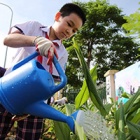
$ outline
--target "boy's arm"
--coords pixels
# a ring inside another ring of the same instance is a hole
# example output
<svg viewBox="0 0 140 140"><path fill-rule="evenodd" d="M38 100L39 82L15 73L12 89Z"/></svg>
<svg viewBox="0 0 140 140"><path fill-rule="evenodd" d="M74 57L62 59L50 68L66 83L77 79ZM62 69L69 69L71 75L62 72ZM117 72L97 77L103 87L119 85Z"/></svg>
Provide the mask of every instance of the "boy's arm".
<svg viewBox="0 0 140 140"><path fill-rule="evenodd" d="M28 36L23 34L18 30L15 31L7 35L4 40L4 45L15 48L18 47L33 46L35 45L33 43L36 37L37 36Z"/></svg>
<svg viewBox="0 0 140 140"><path fill-rule="evenodd" d="M49 57L53 58L54 53L55 53L57 57L57 53L54 46L52 42L44 37L29 36L22 34L19 30L15 30L17 31L10 33L12 34L7 35L7 36L4 40L4 45L15 48L20 47L24 47L29 46L27 47L32 46L30 47L34 46L32 47L36 46L37 48L37 49L42 56L48 57L48 51L49 53Z"/></svg>

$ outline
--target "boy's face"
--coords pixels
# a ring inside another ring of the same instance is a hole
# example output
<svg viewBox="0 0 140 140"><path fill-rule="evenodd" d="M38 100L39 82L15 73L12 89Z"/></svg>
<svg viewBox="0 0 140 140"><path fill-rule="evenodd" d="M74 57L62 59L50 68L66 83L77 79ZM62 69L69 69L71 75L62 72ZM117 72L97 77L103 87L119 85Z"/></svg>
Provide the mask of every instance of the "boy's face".
<svg viewBox="0 0 140 140"><path fill-rule="evenodd" d="M59 11L56 15L55 20L55 22L53 26L55 36L59 39L62 40L67 39L74 35L80 28L81 26L82 28L82 20L77 14L73 13L72 13L68 16L62 17L60 12Z"/></svg>

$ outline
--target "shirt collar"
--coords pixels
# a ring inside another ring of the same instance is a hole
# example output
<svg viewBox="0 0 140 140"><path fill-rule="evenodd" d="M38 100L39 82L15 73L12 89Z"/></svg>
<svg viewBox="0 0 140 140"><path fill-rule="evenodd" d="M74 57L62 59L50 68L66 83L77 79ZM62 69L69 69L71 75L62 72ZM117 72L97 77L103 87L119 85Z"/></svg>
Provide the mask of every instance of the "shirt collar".
<svg viewBox="0 0 140 140"><path fill-rule="evenodd" d="M42 31L46 32L49 37L49 35L51 26L43 26L41 27L40 27ZM57 40L53 40L53 42L57 43L60 47L61 43L62 45L62 41L58 39Z"/></svg>

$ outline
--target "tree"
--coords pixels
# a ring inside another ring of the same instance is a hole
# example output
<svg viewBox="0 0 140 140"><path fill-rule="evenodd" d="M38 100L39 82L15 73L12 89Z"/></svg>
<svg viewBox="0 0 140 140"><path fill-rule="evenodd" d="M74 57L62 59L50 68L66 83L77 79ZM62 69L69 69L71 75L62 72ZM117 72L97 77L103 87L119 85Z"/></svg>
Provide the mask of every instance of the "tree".
<svg viewBox="0 0 140 140"><path fill-rule="evenodd" d="M68 79L68 83L70 87L68 88L72 87L78 89L82 86L82 77L80 77L81 75L80 76L81 72L81 69L79 61L76 55L76 52L74 50L72 45L73 43L71 39L68 40L63 42L65 45L65 46L69 52L68 63L66 69L66 74L68 78L66 79Z"/></svg>
<svg viewBox="0 0 140 140"><path fill-rule="evenodd" d="M123 17L125 16L120 13L122 12L117 6L111 5L104 0L98 0L94 1L90 1L86 3L80 2L74 2L79 5L83 8L83 9L86 15L87 20L85 24L81 30L75 36L76 39L79 43L82 48L82 51L87 62L89 69L92 61L93 65L98 64L97 70L99 83L101 83L105 81L104 74L105 74L107 70L114 69L120 70L130 65L139 59L136 57L138 53L138 44L134 43L131 37L126 37L125 35L125 31L122 27L122 25L127 22L126 21ZM74 58L76 56L72 56L74 60Z"/></svg>
<svg viewBox="0 0 140 140"><path fill-rule="evenodd" d="M140 9L138 9L135 13L131 14L129 15L131 16L125 16L124 18L127 22L123 24L123 26L128 32L127 31L128 35L135 35L136 37L140 37Z"/></svg>

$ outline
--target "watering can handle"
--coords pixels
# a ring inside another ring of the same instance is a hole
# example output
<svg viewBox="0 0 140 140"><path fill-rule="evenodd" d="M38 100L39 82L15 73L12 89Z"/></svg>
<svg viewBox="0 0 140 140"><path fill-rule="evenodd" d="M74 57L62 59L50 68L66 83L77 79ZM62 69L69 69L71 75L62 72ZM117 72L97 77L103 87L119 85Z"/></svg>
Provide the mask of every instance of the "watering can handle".
<svg viewBox="0 0 140 140"><path fill-rule="evenodd" d="M56 92L61 89L65 86L67 82L67 78L62 69L55 55L54 54L53 61L54 65L60 77L61 81L58 85L57 84L53 90L52 88L53 92ZM29 56L18 63L12 68L12 71L18 68L31 60L39 55L39 54L36 50L34 53Z"/></svg>
<svg viewBox="0 0 140 140"><path fill-rule="evenodd" d="M31 60L39 55L39 54L36 50L34 53L21 61L16 64L12 69L12 71L18 68Z"/></svg>
<svg viewBox="0 0 140 140"><path fill-rule="evenodd" d="M55 55L54 54L53 61L53 62L58 73L60 77L61 81L58 85L54 86L54 88L52 88L53 93L55 93L64 87L67 83L67 78L59 63Z"/></svg>

